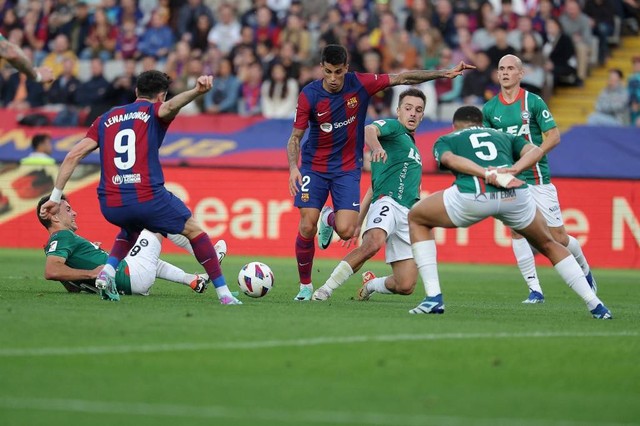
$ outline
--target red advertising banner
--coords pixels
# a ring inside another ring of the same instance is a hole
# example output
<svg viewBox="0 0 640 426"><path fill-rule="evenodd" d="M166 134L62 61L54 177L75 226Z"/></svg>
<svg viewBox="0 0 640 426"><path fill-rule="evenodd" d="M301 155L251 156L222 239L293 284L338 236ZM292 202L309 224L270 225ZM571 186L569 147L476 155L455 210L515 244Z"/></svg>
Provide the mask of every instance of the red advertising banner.
<svg viewBox="0 0 640 426"><path fill-rule="evenodd" d="M230 254L258 258L262 256L293 256L299 216L288 192L288 172L276 170L221 169L168 167L165 171L166 186L186 203L213 241L222 238L228 242ZM567 231L579 239L592 267L640 268L640 181L553 179L559 193ZM438 258L443 262L488 263L514 263L508 230L497 220L489 219L467 229L437 230ZM0 189L10 208L0 213L0 247L42 247L47 239L47 232L37 221L35 206L41 193L15 189L16 179L24 178L26 171L19 169L0 175ZM93 172L70 182L67 195L72 206L78 214L78 233L93 241L102 241L106 248L110 247L117 230L102 218L96 197L97 173ZM424 175L422 184L425 195L446 188L453 180L452 175ZM348 252L337 240L326 251L316 250L316 257L341 258ZM180 251L170 243L165 242L163 250L174 252ZM370 181L369 174L362 178L363 193Z"/></svg>

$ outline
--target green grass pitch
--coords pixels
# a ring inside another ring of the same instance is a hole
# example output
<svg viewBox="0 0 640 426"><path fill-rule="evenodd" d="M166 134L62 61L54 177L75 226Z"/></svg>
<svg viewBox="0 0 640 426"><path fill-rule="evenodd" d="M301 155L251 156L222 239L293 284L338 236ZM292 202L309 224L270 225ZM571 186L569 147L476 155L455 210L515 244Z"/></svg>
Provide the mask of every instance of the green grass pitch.
<svg viewBox="0 0 640 426"><path fill-rule="evenodd" d="M410 315L406 312L424 297L421 281L413 296L374 296L368 303L353 300L361 275L354 275L327 303L291 301L297 290L297 274L294 259L226 257L222 267L232 290L237 290L236 274L247 261L260 260L271 266L277 279L273 291L261 300L241 296L244 306L219 306L212 290L200 296L188 288L159 280L148 297L123 297L119 303L101 301L96 295L66 293L61 285L43 280L44 255L39 250L0 250L0 425L386 425L640 425L640 275L637 270L595 270L600 296L613 312L614 321L592 320L582 301L565 286L552 268L538 268L547 300L544 305L521 305L527 292L516 266L440 265L440 275L447 311L442 316ZM317 286L326 280L336 261L317 260L313 268ZM194 260L186 255L164 257L189 271L200 270ZM390 270L384 263L373 262L366 266L380 275Z"/></svg>

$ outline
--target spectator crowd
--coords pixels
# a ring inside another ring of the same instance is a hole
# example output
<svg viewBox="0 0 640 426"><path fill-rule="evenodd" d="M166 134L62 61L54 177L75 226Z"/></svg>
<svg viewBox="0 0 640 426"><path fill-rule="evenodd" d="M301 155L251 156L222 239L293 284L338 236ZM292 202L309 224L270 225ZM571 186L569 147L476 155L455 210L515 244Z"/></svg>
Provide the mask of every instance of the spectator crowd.
<svg viewBox="0 0 640 426"><path fill-rule="evenodd" d="M57 78L49 86L29 80L5 65L0 71L0 104L7 109L26 110L46 105L55 110L54 124L62 126L84 125L110 107L133 101L137 72L152 69L164 70L173 80L169 96L191 87L199 74L214 74L214 88L190 107L190 113L260 115L270 118L293 118L298 93L308 82L321 77L319 52L325 45L336 43L348 47L352 71L395 73L403 70L449 68L462 60L478 68L455 80L440 79L421 86L430 101L425 116L437 120L437 108L463 103L481 105L500 91L495 70L501 56L514 53L522 59L525 70L523 87L547 99L558 85L580 86L594 66L605 64L610 53L610 45L621 32L638 32L640 0L299 0L0 0L0 33L23 49L36 65L51 66ZM640 126L640 57L632 75L625 79L619 70L611 70L608 99L599 100L596 114L617 107L613 115ZM368 114L370 119L391 116L399 91L378 92L370 104ZM596 115L589 120L597 124L612 123L607 116Z"/></svg>

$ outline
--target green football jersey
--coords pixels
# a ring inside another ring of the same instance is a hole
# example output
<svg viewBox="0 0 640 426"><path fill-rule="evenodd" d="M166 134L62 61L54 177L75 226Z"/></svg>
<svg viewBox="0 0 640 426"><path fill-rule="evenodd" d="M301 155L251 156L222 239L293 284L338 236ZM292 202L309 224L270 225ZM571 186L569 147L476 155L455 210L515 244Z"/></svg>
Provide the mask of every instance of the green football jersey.
<svg viewBox="0 0 640 426"><path fill-rule="evenodd" d="M513 135L522 136L537 146L541 145L543 141L543 134L556 126L554 119L546 104L542 98L521 88L515 102L508 104L500 94L494 97L484 105L483 110L484 126L500 130ZM531 168L522 174L528 184L545 184L550 183L550 173L546 155Z"/></svg>
<svg viewBox="0 0 640 426"><path fill-rule="evenodd" d="M445 152L449 151L456 155L466 158L485 168L490 166L497 167L509 167L520 157L520 151L529 143L522 137L518 137L489 128L472 127L441 136L436 142L433 149L434 156L440 167L444 168L440 163L440 159ZM470 193L497 192L505 189L489 185L477 177L453 171L456 178L454 183L462 193Z"/></svg>
<svg viewBox="0 0 640 426"><path fill-rule="evenodd" d="M412 134L396 119L378 120L373 123L380 131L379 140L387 155L386 163L378 162L371 162L373 200L377 200L382 196L389 196L401 205L410 208L419 200L422 171L421 157Z"/></svg>
<svg viewBox="0 0 640 426"><path fill-rule="evenodd" d="M108 256L107 252L101 249L86 239L69 230L61 230L51 235L45 247L45 254L61 257L66 259L65 264L71 268L75 269L92 270L101 265L106 264ZM123 260L119 265L116 274L116 285L118 289L125 292L125 294L131 294L131 286L127 263Z"/></svg>

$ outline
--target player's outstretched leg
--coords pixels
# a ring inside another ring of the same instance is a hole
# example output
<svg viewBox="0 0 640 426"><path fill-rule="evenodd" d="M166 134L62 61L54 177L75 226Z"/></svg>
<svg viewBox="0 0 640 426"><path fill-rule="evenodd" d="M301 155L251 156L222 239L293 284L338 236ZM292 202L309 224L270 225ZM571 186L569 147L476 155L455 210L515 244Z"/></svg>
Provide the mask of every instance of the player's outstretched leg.
<svg viewBox="0 0 640 426"><path fill-rule="evenodd" d="M579 243L577 239L567 234L567 240L568 244L566 246L571 253L574 257L583 271L589 285L594 292L597 293L597 284L589 265Z"/></svg>
<svg viewBox="0 0 640 426"><path fill-rule="evenodd" d="M587 281L584 272L568 249L554 239L546 225L539 210L536 214L532 222L525 228L518 231L523 236L541 253L550 260L559 274L568 286L578 294L586 304L588 309L593 317L597 319L612 319L611 313L593 291Z"/></svg>

